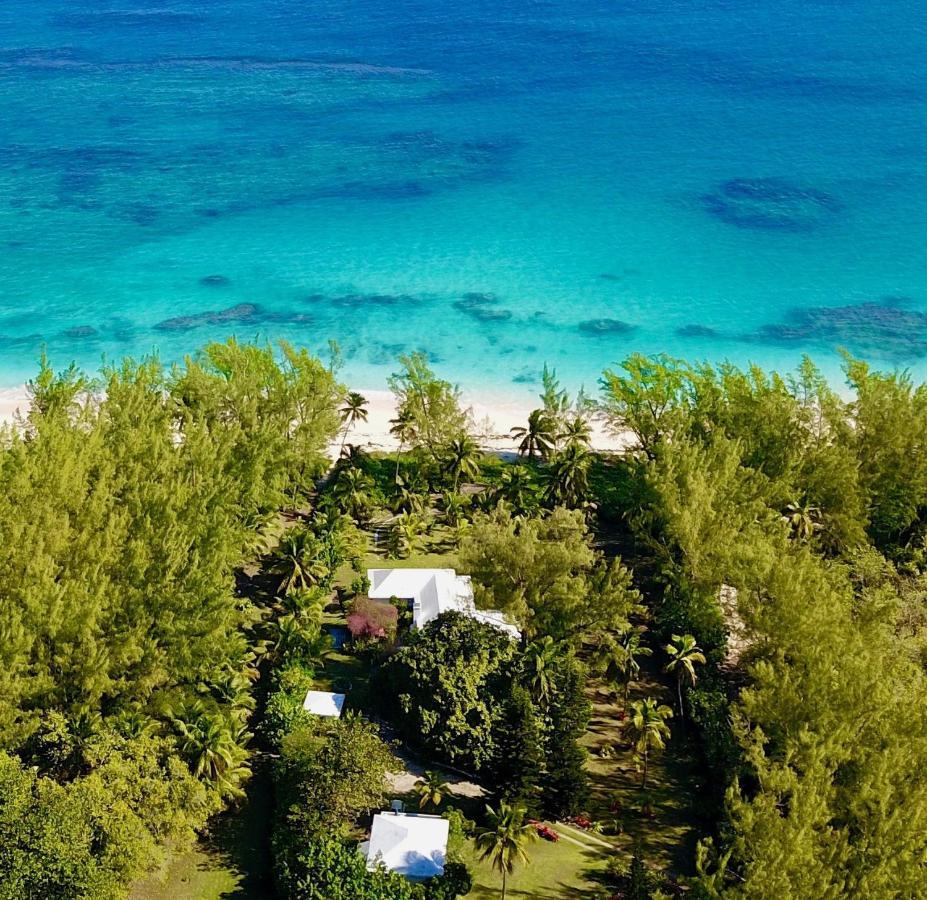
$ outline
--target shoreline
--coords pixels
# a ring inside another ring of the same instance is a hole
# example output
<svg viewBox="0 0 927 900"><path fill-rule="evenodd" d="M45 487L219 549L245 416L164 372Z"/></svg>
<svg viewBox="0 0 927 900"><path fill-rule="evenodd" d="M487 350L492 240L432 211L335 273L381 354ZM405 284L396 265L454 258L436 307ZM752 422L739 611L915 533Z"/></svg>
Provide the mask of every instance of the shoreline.
<svg viewBox="0 0 927 900"><path fill-rule="evenodd" d="M530 402L527 397L521 398L480 395L481 399L463 390L462 397L463 406L471 408L476 427L477 441L482 449L497 452L516 453L518 444L510 435L511 428L525 424L529 414L539 404ZM358 422L348 433L346 442L372 450L392 451L398 449L398 442L390 433L390 419L395 418L395 401L391 392L383 388L369 389L351 387L364 396L368 402L368 422ZM25 384L16 387L0 388L0 424L13 424L18 413L26 414L29 404L29 396ZM591 448L601 452L624 450L626 442L608 432L598 420L590 422L592 435ZM333 446L336 456L341 442L340 434Z"/></svg>

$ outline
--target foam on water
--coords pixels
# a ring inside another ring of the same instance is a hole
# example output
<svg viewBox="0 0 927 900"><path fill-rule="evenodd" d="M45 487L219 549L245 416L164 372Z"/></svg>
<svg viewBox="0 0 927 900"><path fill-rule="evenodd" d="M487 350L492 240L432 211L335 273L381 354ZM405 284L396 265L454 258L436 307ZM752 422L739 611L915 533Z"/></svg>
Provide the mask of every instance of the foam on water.
<svg viewBox="0 0 927 900"><path fill-rule="evenodd" d="M444 372L469 387L529 392L546 360L572 385L593 382L602 368L635 350L790 367L807 351L836 373L838 347L927 376L927 7L920 2L673 2L475 0L465 5L438 0L328 0L308 6L301 0L160 0L152 7L108 0L7 0L0 8L0 385L29 377L42 344L60 365L158 350L168 359L228 333L292 340L322 350L332 337L343 345L347 378L362 386L381 386L402 350L427 349Z"/></svg>

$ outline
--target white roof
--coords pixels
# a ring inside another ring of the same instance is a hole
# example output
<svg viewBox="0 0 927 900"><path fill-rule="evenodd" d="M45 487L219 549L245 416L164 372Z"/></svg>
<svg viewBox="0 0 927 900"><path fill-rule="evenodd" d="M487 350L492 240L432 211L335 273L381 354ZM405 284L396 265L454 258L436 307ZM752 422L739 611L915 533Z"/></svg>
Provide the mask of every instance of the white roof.
<svg viewBox="0 0 927 900"><path fill-rule="evenodd" d="M334 717L340 717L345 700L346 695L328 692L309 690L304 700L303 709L315 715Z"/></svg>
<svg viewBox="0 0 927 900"><path fill-rule="evenodd" d="M370 582L369 598L387 600L394 597L412 601L413 623L418 629L443 613L454 610L500 629L516 639L520 638L520 631L506 619L500 611L476 610L472 583L469 576L458 575L454 569L431 569L410 568L406 569L369 569L366 574Z"/></svg>
<svg viewBox="0 0 927 900"><path fill-rule="evenodd" d="M361 846L361 851L366 853L369 868L373 868L381 862L387 869L410 878L426 878L443 874L449 829L449 821L439 816L388 812L380 812L373 817L370 839Z"/></svg>

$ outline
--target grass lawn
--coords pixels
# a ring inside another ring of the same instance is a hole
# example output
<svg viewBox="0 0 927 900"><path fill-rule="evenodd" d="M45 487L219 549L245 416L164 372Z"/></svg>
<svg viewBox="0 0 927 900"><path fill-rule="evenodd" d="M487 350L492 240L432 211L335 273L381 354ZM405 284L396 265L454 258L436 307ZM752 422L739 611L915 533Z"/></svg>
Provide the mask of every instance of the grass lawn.
<svg viewBox="0 0 927 900"><path fill-rule="evenodd" d="M593 819L605 823L618 820L623 832L613 840L629 858L639 844L646 862L678 874L690 874L697 835L698 801L693 760L675 722L673 734L665 750L651 755L646 792L640 789L641 774L637 770L623 727L620 702L597 680L591 680L587 692L593 704L593 713L589 728L582 742L590 752L587 765L590 776L591 796L589 814ZM673 694L650 660L645 660L640 681L632 687L630 701L652 696L669 705L673 705ZM648 801L653 812L646 814L641 808ZM598 751L606 747L612 754L603 758Z"/></svg>
<svg viewBox="0 0 927 900"><path fill-rule="evenodd" d="M135 884L129 896L131 900L218 900L223 897L238 900L263 900L273 895L270 853L271 789L269 774L263 766L257 764L254 775L247 785L247 797L239 807L219 817L208 836L204 836L187 852L169 854L164 864L155 872Z"/></svg>
<svg viewBox="0 0 927 900"><path fill-rule="evenodd" d="M530 863L526 866L519 866L507 881L507 895L511 897L528 897L540 900L553 900L591 896L600 885L610 851L585 835L553 825L554 829L561 834L561 841L554 843L539 839L528 845ZM467 897L477 900L500 897L501 889L501 875L492 869L489 863L480 861L473 841L467 841L464 858L473 878L473 887Z"/></svg>

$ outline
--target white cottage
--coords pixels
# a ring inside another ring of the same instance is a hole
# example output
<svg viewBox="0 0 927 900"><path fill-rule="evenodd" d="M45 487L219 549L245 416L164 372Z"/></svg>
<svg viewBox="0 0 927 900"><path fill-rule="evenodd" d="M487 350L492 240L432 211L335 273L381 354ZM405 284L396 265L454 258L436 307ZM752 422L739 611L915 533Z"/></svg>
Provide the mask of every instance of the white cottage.
<svg viewBox="0 0 927 900"><path fill-rule="evenodd" d="M495 627L517 640L522 636L519 629L508 621L499 610L478 610L475 606L472 582L470 576L458 575L454 569L410 569L369 569L366 574L371 585L367 595L373 599L388 600L392 598L409 601L412 609L414 627L420 628L447 611L455 611Z"/></svg>
<svg viewBox="0 0 927 900"><path fill-rule="evenodd" d="M395 811L378 813L373 818L369 840L359 845L359 850L366 859L369 870L381 864L387 869L411 879L423 879L443 874L445 862L449 830L449 821L439 816L420 814L409 814Z"/></svg>

